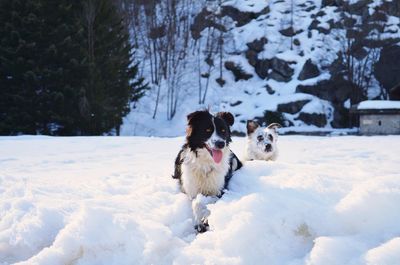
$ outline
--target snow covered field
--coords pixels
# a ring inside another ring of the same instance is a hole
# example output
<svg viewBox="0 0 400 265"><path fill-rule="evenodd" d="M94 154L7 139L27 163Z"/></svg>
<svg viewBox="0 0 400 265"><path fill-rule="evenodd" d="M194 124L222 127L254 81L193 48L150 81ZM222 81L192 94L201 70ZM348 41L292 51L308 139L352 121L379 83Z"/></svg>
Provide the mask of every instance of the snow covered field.
<svg viewBox="0 0 400 265"><path fill-rule="evenodd" d="M250 161L233 176L229 192L215 204L210 206L211 214L209 220L211 231L196 236L193 229L191 206L185 195L179 192L177 184L171 177L174 158L184 138L107 137L57 138L24 136L20 137L0 137L0 264L102 264L106 265L141 264L276 264L289 265L312 264L330 265L337 264L400 264L400 136L378 137L325 137L283 136L279 138L280 156L276 162ZM232 148L240 157L245 143L245 138L235 138Z"/></svg>

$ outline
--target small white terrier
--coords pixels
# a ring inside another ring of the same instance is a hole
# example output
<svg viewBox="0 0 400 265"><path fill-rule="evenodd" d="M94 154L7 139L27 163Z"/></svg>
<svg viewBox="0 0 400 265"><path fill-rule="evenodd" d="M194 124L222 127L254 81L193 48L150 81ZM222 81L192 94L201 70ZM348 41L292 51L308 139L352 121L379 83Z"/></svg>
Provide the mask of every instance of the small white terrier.
<svg viewBox="0 0 400 265"><path fill-rule="evenodd" d="M281 128L281 125L277 123L273 123L269 125L265 128L260 126L257 122L249 120L247 123L247 133L248 141L247 139L245 158L247 160L276 160L278 155L277 142L278 135L277 128Z"/></svg>

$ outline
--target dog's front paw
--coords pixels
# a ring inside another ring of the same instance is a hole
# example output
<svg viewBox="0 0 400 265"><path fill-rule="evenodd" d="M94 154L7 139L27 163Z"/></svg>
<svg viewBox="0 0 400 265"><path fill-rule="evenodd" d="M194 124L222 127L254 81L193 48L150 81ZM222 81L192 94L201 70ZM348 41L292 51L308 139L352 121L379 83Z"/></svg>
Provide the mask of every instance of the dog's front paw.
<svg viewBox="0 0 400 265"><path fill-rule="evenodd" d="M200 224L195 225L195 230L199 233L203 233L209 230L209 226L208 221L207 219L203 219Z"/></svg>

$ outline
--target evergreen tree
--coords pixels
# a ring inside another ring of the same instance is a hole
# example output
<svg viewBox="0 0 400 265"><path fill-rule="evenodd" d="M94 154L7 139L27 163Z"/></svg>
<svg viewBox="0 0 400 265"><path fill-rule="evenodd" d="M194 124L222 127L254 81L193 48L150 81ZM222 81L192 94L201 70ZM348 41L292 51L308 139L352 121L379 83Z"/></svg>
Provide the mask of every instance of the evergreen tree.
<svg viewBox="0 0 400 265"><path fill-rule="evenodd" d="M40 75L40 69L37 63L40 52L38 46L41 38L40 33L43 31L44 23L40 18L40 13L41 5L37 1L31 0L25 1L1 1L0 4L0 134L7 135L21 133L36 134L36 126L37 114L36 107L38 103L38 99L37 95L40 91L39 83Z"/></svg>
<svg viewBox="0 0 400 265"><path fill-rule="evenodd" d="M77 107L77 96L82 85L83 64L81 63L83 56L79 43L83 38L77 38L80 32L76 16L74 21L72 5L65 1L52 1L48 0L34 1L2 1L0 8L0 35L2 36L0 46L0 93L1 97L0 104L1 119L0 124L0 134L16 134L23 133L34 134L38 133L47 134L72 134L76 133Z"/></svg>
<svg viewBox="0 0 400 265"><path fill-rule="evenodd" d="M41 81L40 106L38 106L40 116L38 120L39 124L40 133L60 135L72 135L79 134L80 130L80 122L82 116L79 110L79 101L81 98L83 86L83 81L85 77L84 69L84 56L81 45L84 39L82 26L79 22L77 13L80 12L80 4L74 1L62 0L55 1L49 0L42 0L42 16L47 26L42 33L43 39L41 50Z"/></svg>
<svg viewBox="0 0 400 265"><path fill-rule="evenodd" d="M132 63L132 48L129 42L128 30L124 25L120 15L111 0L86 0L76 1L60 0L56 1L46 0L11 0L9 1L0 1L0 134L39 133L57 135L99 135L115 129L118 134L123 117L129 112L129 103L138 100L143 94L146 87L141 79L137 79L137 66Z"/></svg>
<svg viewBox="0 0 400 265"><path fill-rule="evenodd" d="M90 117L88 117L88 122L87 133L92 134L98 134L115 129L118 135L122 119L129 111L129 103L138 100L143 94L146 87L143 83L143 79L132 80L137 74L137 65L133 65L132 47L129 41L129 33L121 17L112 1L108 0L85 0L84 5L83 22L85 30L85 36L87 36L85 53L86 53L88 65L88 78L86 84L86 93L88 98Z"/></svg>

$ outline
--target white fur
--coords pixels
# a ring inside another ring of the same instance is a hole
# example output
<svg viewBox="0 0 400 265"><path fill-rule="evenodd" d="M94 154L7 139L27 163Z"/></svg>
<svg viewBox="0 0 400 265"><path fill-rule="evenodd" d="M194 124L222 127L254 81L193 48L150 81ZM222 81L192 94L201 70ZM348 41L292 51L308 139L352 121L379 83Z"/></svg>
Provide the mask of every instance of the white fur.
<svg viewBox="0 0 400 265"><path fill-rule="evenodd" d="M196 152L192 151L188 148L183 151L181 155L183 162L181 166L181 179L182 189L192 201L192 207L194 218L196 225L207 223L207 219L211 212L207 208L208 204L216 202L224 187L225 183L225 179L230 167L229 162L231 154L230 148L226 146L221 150L222 154L222 158L220 162L216 164L209 151L205 147L196 149ZM214 127L214 132L206 142L209 148L215 148L215 143L219 141L226 142L216 132L216 127L214 122L214 118L211 119Z"/></svg>
<svg viewBox="0 0 400 265"><path fill-rule="evenodd" d="M202 194L198 194L194 200L192 200L192 208L194 216L195 222L196 224L200 224L203 221L207 219L211 212L210 211L207 207L208 204L215 203L218 199L218 197L214 196L203 196Z"/></svg>
<svg viewBox="0 0 400 265"><path fill-rule="evenodd" d="M230 151L228 147L226 147L221 150L223 153L222 159L220 163L215 163L209 152L206 148L197 149L197 157L196 153L188 149L183 152L182 176L181 178L183 191L188 195L190 199L194 199L199 194L207 196L218 196L223 188L225 183L225 176L229 169L229 165Z"/></svg>
<svg viewBox="0 0 400 265"><path fill-rule="evenodd" d="M273 129L258 127L255 131L248 136L246 147L245 158L247 160L267 160L265 161L271 160L275 161L277 159L278 155L277 140L278 136L277 132ZM265 151L265 144L271 144L272 149L269 153ZM264 140L260 143L256 138L260 135L264 136ZM268 140L268 134L271 134L273 137L273 141Z"/></svg>

